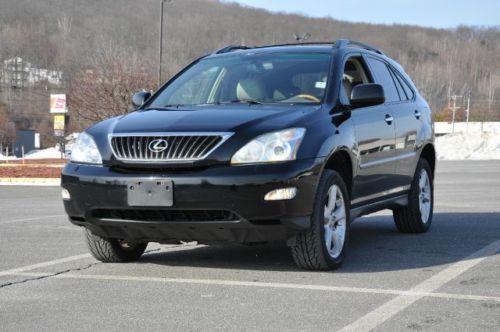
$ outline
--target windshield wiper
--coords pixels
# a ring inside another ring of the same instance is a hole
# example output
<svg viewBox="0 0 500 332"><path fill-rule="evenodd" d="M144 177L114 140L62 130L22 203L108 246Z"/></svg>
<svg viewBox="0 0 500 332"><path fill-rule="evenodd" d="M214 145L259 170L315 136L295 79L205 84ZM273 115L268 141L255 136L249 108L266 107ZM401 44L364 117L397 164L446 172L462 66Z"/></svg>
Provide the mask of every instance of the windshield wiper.
<svg viewBox="0 0 500 332"><path fill-rule="evenodd" d="M178 104L166 104L168 105L164 105L163 108L176 108L183 107L192 106L194 105Z"/></svg>
<svg viewBox="0 0 500 332"><path fill-rule="evenodd" d="M227 104L238 103L245 103L251 105L261 105L265 103L256 100L252 100L248 99L242 100L236 99L238 100L232 100L227 102L223 102L220 104L229 103Z"/></svg>
<svg viewBox="0 0 500 332"><path fill-rule="evenodd" d="M189 105L175 104L171 104L173 105L167 105L160 107L150 107L142 109L140 110L143 111L160 110L160 111L164 110L168 110L177 109L180 107L185 107Z"/></svg>
<svg viewBox="0 0 500 332"><path fill-rule="evenodd" d="M234 104L236 103L252 105L261 105L265 103L255 100L240 100L236 99L236 100L225 101L223 102L219 102L200 104L186 105L188 104L168 104L161 107L150 107L143 109L142 110L142 111L153 110L166 110L177 109L183 107L195 107L204 106L215 105Z"/></svg>

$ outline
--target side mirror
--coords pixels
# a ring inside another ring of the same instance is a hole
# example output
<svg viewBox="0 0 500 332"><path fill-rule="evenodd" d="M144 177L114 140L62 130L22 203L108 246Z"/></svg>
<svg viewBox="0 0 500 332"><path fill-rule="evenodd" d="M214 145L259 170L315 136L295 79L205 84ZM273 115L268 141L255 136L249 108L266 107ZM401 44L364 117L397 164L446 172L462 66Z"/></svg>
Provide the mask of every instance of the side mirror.
<svg viewBox="0 0 500 332"><path fill-rule="evenodd" d="M357 85L352 89L351 96L350 100L353 107L362 107L373 106L385 103L385 96L383 86L379 84L368 83L366 84L361 84Z"/></svg>
<svg viewBox="0 0 500 332"><path fill-rule="evenodd" d="M143 105L145 101L151 97L151 92L141 91L136 93L135 93L132 98L132 104L137 108Z"/></svg>

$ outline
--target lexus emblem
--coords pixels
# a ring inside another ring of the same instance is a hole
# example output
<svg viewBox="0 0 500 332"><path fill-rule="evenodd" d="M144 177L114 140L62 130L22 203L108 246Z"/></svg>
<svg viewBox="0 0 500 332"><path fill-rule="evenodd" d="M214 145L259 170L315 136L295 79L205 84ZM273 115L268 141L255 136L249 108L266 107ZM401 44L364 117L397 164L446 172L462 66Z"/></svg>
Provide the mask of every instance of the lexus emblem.
<svg viewBox="0 0 500 332"><path fill-rule="evenodd" d="M160 153L166 150L167 149L169 144L168 143L165 139L155 139L149 143L148 148L151 152L156 153Z"/></svg>

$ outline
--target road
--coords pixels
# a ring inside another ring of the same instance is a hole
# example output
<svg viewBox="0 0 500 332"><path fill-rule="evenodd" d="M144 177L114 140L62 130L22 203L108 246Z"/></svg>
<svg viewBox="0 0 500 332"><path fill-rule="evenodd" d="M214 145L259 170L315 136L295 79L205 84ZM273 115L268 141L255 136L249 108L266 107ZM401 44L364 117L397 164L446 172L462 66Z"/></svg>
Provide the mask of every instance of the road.
<svg viewBox="0 0 500 332"><path fill-rule="evenodd" d="M67 222L60 200L60 189L55 187L16 187L0 186L0 331L43 331L66 330L76 331L161 330L217 330L322 331L326 330L363 331L437 331L500 331L500 161L443 162L439 163L436 178L436 202L433 226L428 233L419 235L402 235L397 232L388 213L380 213L359 219L352 225L350 251L343 267L335 272L313 272L297 270L287 249L279 246L198 246L194 245L164 246L150 244L148 251L137 264L100 264L87 254L80 229Z"/></svg>

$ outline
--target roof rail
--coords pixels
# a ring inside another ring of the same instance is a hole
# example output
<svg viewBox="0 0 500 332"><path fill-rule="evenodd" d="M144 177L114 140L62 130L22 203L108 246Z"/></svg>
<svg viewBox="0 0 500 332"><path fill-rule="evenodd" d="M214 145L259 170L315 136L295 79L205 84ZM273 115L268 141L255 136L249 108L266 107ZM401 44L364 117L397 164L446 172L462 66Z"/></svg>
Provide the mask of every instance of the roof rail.
<svg viewBox="0 0 500 332"><path fill-rule="evenodd" d="M341 48L345 47L354 46L368 50L372 51L379 54L384 55L384 54L381 50L374 47L370 45L356 41L351 40L347 39L339 39L335 41L334 46L336 48Z"/></svg>
<svg viewBox="0 0 500 332"><path fill-rule="evenodd" d="M247 46L237 45L228 45L213 52L213 54L219 54L228 53L237 50L242 50L249 49L251 48Z"/></svg>
<svg viewBox="0 0 500 332"><path fill-rule="evenodd" d="M329 41L320 41L316 42L313 41L309 42L303 42L291 43L273 44L256 46L256 48L266 48L273 47L292 46L305 46L324 45L333 45L333 42Z"/></svg>
<svg viewBox="0 0 500 332"><path fill-rule="evenodd" d="M265 48L270 47L289 46L312 45L333 45L334 48L342 48L352 46L372 51L379 54L384 55L382 51L370 45L360 42L347 39L339 39L334 42L312 42L298 43L280 44L259 46L255 48ZM238 50L245 50L253 48L251 47L240 45L228 45L213 52L212 54L222 54L227 53Z"/></svg>

